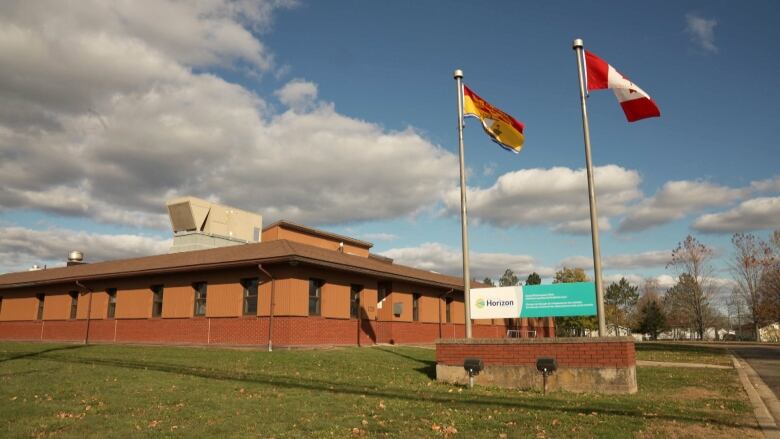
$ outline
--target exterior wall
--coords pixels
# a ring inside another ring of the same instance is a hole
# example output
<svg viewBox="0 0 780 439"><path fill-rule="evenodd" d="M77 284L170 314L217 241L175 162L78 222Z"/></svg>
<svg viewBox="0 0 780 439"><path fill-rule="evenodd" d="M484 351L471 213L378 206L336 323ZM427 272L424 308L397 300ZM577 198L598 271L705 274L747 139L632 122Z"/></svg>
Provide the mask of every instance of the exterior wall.
<svg viewBox="0 0 780 439"><path fill-rule="evenodd" d="M475 377L475 382L479 384L511 388L542 388L542 378L535 365L539 357L551 357L556 359L558 369L548 377L547 389L580 392L615 393L637 393L635 345L632 337L609 337L600 339L584 338L483 340L476 339L439 340L436 347L437 379L449 382L464 383L468 381L468 376L463 367L465 358L480 358L484 365L484 370Z"/></svg>
<svg viewBox="0 0 780 439"><path fill-rule="evenodd" d="M46 294L44 302L44 309L43 320L64 320L68 319L70 314L71 298L67 293L63 292L56 292L58 293Z"/></svg>
<svg viewBox="0 0 780 439"><path fill-rule="evenodd" d="M272 281L256 267L171 274L150 275L88 283L79 289L77 319L69 321L71 300L68 291L76 290L74 284L64 284L38 289L29 288L4 292L0 320L0 339L84 341L89 324L89 342L169 343L263 345L267 343ZM455 323L438 322L445 317L443 289L395 282L382 310L378 309L377 299L379 278L306 265L270 264L263 267L272 275L275 294L274 321L274 345L344 345L384 343L433 343L436 339L464 337L462 302L452 301L452 317ZM260 279L257 316L243 316L243 288L239 281L246 278ZM322 296L321 316L308 316L308 295L309 277L325 280ZM194 291L191 284L198 281L208 282L207 316L194 318ZM475 325L475 337L505 337L507 327L502 320L493 325ZM164 285L162 317L152 318L152 285ZM350 289L352 284L362 285L359 318L350 317ZM108 288L117 288L115 319L107 319ZM412 322L412 295L416 291L420 296L420 322ZM38 302L36 294L46 294L44 321L36 321ZM392 314L392 302L404 302L404 312L398 318ZM87 317L90 299L92 303L89 323Z"/></svg>
<svg viewBox="0 0 780 439"><path fill-rule="evenodd" d="M262 241L268 241L282 239L293 241L331 250L338 251L340 240L333 238L322 237L284 228L279 226L275 226L262 232ZM364 257L368 257L369 253L369 248L357 246L344 241L344 252Z"/></svg>
<svg viewBox="0 0 780 439"><path fill-rule="evenodd" d="M4 294L3 299L2 310L0 310L0 321L26 321L35 320L37 316L38 302L34 291L29 291L26 295L16 294Z"/></svg>

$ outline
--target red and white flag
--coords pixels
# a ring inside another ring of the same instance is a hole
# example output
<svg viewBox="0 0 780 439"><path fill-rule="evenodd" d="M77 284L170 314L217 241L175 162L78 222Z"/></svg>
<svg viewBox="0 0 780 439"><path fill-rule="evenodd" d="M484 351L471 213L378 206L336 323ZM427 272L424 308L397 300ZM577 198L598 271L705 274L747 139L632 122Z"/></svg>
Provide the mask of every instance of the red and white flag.
<svg viewBox="0 0 780 439"><path fill-rule="evenodd" d="M658 107L648 94L599 57L590 52L585 51L587 78L587 91L602 89L612 89L626 116L628 121L632 122L651 117L660 117L660 111Z"/></svg>

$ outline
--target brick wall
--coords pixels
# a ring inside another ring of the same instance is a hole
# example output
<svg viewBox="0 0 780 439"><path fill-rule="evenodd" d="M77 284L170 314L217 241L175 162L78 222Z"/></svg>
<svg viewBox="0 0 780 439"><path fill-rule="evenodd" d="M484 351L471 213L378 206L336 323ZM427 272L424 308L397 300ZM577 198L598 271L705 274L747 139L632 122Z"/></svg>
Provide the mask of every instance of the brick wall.
<svg viewBox="0 0 780 439"><path fill-rule="evenodd" d="M471 357L480 358L485 365L535 365L538 357L552 357L556 359L559 367L627 367L634 366L636 362L634 342L630 337L612 337L602 339L578 338L477 340L442 340L436 344L436 359L439 364L462 367L465 358Z"/></svg>
<svg viewBox="0 0 780 439"><path fill-rule="evenodd" d="M247 317L201 318L102 319L90 320L89 325L89 341L94 342L185 344L265 345L268 341L269 317ZM339 319L317 317L278 316L274 318L273 346L366 345L377 343L408 344L413 343L433 343L438 339L450 339L465 337L465 326L460 324ZM86 335L87 320L57 320L59 321L0 322L0 340L32 340L83 341ZM474 325L474 337L505 338L507 328L502 324L492 325Z"/></svg>

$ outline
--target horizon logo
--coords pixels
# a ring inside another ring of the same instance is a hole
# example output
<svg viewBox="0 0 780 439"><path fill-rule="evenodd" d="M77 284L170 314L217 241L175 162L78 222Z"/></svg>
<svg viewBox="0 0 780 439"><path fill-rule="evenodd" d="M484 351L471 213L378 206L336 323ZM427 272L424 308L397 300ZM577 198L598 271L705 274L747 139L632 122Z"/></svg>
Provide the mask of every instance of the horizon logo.
<svg viewBox="0 0 780 439"><path fill-rule="evenodd" d="M486 307L514 306L514 300L504 300L488 299L478 298L476 302L476 307L479 309Z"/></svg>

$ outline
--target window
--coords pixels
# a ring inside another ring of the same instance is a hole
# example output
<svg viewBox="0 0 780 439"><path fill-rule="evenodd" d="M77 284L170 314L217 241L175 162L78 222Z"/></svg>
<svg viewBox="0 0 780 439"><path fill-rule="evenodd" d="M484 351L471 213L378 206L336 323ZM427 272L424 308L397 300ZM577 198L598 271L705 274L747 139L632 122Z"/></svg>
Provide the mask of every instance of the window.
<svg viewBox="0 0 780 439"><path fill-rule="evenodd" d="M164 285L154 285L150 287L153 295L152 299L152 317L161 317L162 313L163 305Z"/></svg>
<svg viewBox="0 0 780 439"><path fill-rule="evenodd" d="M321 296L322 288L325 282L323 280L311 278L309 281L309 315L314 316L319 316L321 313Z"/></svg>
<svg viewBox="0 0 780 439"><path fill-rule="evenodd" d="M413 294L412 313L412 317L413 321L419 321L419 310L420 294L414 293Z"/></svg>
<svg viewBox="0 0 780 439"><path fill-rule="evenodd" d="M2 304L3 298L4 297L0 296L0 315L2 312Z"/></svg>
<svg viewBox="0 0 780 439"><path fill-rule="evenodd" d="M39 294L35 297L37 297L38 301L37 320L43 320L44 312L44 307L45 295L43 294Z"/></svg>
<svg viewBox="0 0 780 439"><path fill-rule="evenodd" d="M391 290L391 283L387 282L382 282L378 283L378 296L377 300L379 304L380 303L390 294Z"/></svg>
<svg viewBox="0 0 780 439"><path fill-rule="evenodd" d="M108 297L108 304L107 317L112 320L115 316L116 304L116 300L117 288L110 288L106 290Z"/></svg>
<svg viewBox="0 0 780 439"><path fill-rule="evenodd" d="M452 298L446 298L445 301L445 309L446 323L451 323L452 321L451 311L451 307L453 300Z"/></svg>
<svg viewBox="0 0 780 439"><path fill-rule="evenodd" d="M360 306L360 294L363 289L363 285L353 284L351 285L350 302L350 316L353 318L359 318Z"/></svg>
<svg viewBox="0 0 780 439"><path fill-rule="evenodd" d="M193 286L195 298L194 299L194 316L206 316L207 296L207 282L195 282Z"/></svg>
<svg viewBox="0 0 780 439"><path fill-rule="evenodd" d="M77 318L78 296L78 292L74 291L72 291L68 293L71 298L70 314L69 318L71 319L75 319Z"/></svg>
<svg viewBox="0 0 780 439"><path fill-rule="evenodd" d="M242 279L240 284L244 287L243 296L243 315L257 315L258 291L259 282L258 278L250 278L248 279Z"/></svg>

